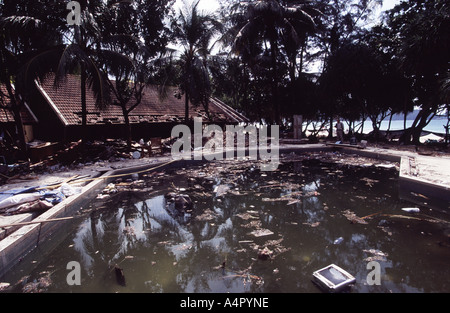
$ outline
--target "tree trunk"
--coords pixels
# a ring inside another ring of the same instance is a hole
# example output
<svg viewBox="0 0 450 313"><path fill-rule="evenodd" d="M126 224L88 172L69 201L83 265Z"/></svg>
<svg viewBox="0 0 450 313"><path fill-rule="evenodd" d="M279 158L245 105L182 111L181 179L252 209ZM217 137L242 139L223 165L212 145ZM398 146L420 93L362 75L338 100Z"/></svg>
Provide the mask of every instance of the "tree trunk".
<svg viewBox="0 0 450 313"><path fill-rule="evenodd" d="M87 138L87 114L86 93L86 79L87 81L86 75L86 71L85 66L82 62L81 65L81 78L80 76L81 84L81 107L82 121L82 125L81 138L84 146L84 144Z"/></svg>
<svg viewBox="0 0 450 313"><path fill-rule="evenodd" d="M9 81L5 84L10 98L11 104L11 110L14 116L15 123L17 128L17 133L19 144L19 149L21 150L23 157L26 157L27 149L27 148L24 131L23 124L20 113L20 101L18 97L16 97L16 93L12 91L12 87Z"/></svg>
<svg viewBox="0 0 450 313"><path fill-rule="evenodd" d="M403 122L404 126L404 130L406 130L406 125L407 115L407 111L405 110L404 114L404 118Z"/></svg>
<svg viewBox="0 0 450 313"><path fill-rule="evenodd" d="M277 125L281 125L280 110L278 98L278 79L277 66L276 62L277 56L276 42L273 40L271 40L271 48L270 46L271 53L272 73L273 77L272 88L273 104L275 109L275 113L274 120Z"/></svg>
<svg viewBox="0 0 450 313"><path fill-rule="evenodd" d="M380 135L379 130L379 126L380 126L377 122L376 115L375 117L369 116L372 122L373 134L376 143L379 139Z"/></svg>
<svg viewBox="0 0 450 313"><path fill-rule="evenodd" d="M331 114L330 117L330 122L329 133L328 138L331 139L333 138L333 114Z"/></svg>
<svg viewBox="0 0 450 313"><path fill-rule="evenodd" d="M189 95L187 89L185 92L185 123L188 124L189 120Z"/></svg>
<svg viewBox="0 0 450 313"><path fill-rule="evenodd" d="M434 110L430 107L421 110L414 121L411 127L405 131L404 137L402 141L403 143L407 144L412 143L417 145L420 144L420 139L423 129L429 122L428 118L432 115L433 111ZM429 119L431 120L432 117Z"/></svg>
<svg viewBox="0 0 450 313"><path fill-rule="evenodd" d="M391 111L390 118L389 117L389 122L386 134L387 138L388 137L390 133L390 129L392 120L394 114L393 111Z"/></svg>
<svg viewBox="0 0 450 313"><path fill-rule="evenodd" d="M125 124L125 135L127 143L127 147L128 151L131 151L132 140L131 131L131 127L129 119L129 113L125 106L124 108L122 105L122 110L124 118Z"/></svg>
<svg viewBox="0 0 450 313"><path fill-rule="evenodd" d="M445 142L445 144L448 144L449 142L449 136L450 120L450 105L447 105L447 123L444 127L446 131Z"/></svg>
<svg viewBox="0 0 450 313"><path fill-rule="evenodd" d="M304 56L305 47L306 43L306 38L305 40L302 44L301 46L300 57L299 71L299 75L301 75L303 70Z"/></svg>

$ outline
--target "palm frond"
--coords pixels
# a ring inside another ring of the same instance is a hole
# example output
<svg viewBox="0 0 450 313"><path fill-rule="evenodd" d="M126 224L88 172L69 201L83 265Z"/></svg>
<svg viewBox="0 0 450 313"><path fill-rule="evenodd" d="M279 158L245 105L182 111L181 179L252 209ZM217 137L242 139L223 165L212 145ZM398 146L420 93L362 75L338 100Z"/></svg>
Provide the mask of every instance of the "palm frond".
<svg viewBox="0 0 450 313"><path fill-rule="evenodd" d="M81 47L80 45L76 44L68 44L64 49L59 59L58 65L55 71L55 79L54 84L57 88L65 79L66 75L74 70L80 63L87 64L90 62L89 57Z"/></svg>
<svg viewBox="0 0 450 313"><path fill-rule="evenodd" d="M96 106L101 109L104 109L111 101L111 92L109 84L109 80L106 74L96 65L92 59L89 59L89 64L87 74L87 80L89 88L92 90L96 99Z"/></svg>
<svg viewBox="0 0 450 313"><path fill-rule="evenodd" d="M19 33L24 33L33 29L41 29L45 24L39 19L35 17L29 16L19 16L13 15L15 16L11 16L5 17L0 19L0 27L6 29L10 31L15 30Z"/></svg>
<svg viewBox="0 0 450 313"><path fill-rule="evenodd" d="M19 57L22 59L27 60L24 65L20 67L17 73L17 83L25 88L27 86L31 86L35 79L41 81L45 79L48 73L55 72L58 66L58 61L61 57L64 50L64 45L59 45L54 47L49 48L42 51L33 51L24 53Z"/></svg>

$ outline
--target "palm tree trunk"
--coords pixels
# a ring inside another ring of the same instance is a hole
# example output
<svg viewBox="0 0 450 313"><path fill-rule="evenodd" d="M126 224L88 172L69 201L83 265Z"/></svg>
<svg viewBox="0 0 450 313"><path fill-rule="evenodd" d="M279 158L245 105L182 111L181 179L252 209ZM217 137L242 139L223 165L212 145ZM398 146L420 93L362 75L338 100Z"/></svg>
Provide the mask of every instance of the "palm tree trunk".
<svg viewBox="0 0 450 313"><path fill-rule="evenodd" d="M185 123L188 124L189 120L189 97L187 89L185 92Z"/></svg>
<svg viewBox="0 0 450 313"><path fill-rule="evenodd" d="M392 110L390 114L389 122L386 134L387 138L388 137L390 133L391 121L392 123L393 116L394 114Z"/></svg>
<svg viewBox="0 0 450 313"><path fill-rule="evenodd" d="M128 151L131 151L132 138L131 133L131 127L129 119L129 111L125 108L127 107L122 106L122 110L124 118L125 124L125 135L127 143L127 147Z"/></svg>
<svg viewBox="0 0 450 313"><path fill-rule="evenodd" d="M330 123L329 127L329 131L328 138L331 139L333 138L333 114L330 114L329 119Z"/></svg>
<svg viewBox="0 0 450 313"><path fill-rule="evenodd" d="M271 54L272 72L273 76L272 89L273 103L275 110L275 123L279 125L281 121L280 116L280 110L278 98L278 77L276 60L277 58L276 48L276 44L275 40L271 40Z"/></svg>
<svg viewBox="0 0 450 313"><path fill-rule="evenodd" d="M82 62L81 65L81 102L82 122L82 131L81 138L83 142L85 142L87 138L87 115L86 94L86 79L87 81L86 75L85 66Z"/></svg>
<svg viewBox="0 0 450 313"><path fill-rule="evenodd" d="M306 43L306 38L305 40L302 44L301 47L300 56L299 73L300 74L301 74L303 70L304 56L305 47Z"/></svg>
<svg viewBox="0 0 450 313"><path fill-rule="evenodd" d="M23 154L23 156L26 156L27 148L24 131L22 119L20 113L20 107L18 99L12 89L11 83L9 81L5 84L10 98L11 104L11 109L14 116L15 124L17 128L17 134L19 142L19 148Z"/></svg>

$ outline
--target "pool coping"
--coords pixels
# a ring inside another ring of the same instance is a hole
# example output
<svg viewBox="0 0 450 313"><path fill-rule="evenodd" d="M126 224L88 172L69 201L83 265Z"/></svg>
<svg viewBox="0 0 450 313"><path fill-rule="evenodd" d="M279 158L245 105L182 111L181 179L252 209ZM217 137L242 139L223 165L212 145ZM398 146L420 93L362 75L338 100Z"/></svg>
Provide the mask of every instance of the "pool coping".
<svg viewBox="0 0 450 313"><path fill-rule="evenodd" d="M113 180L110 176L125 174L148 170L156 167L163 168L179 167L206 162L205 160L180 160L168 162L162 159L154 163L122 168L108 171L90 183L83 187L81 193L68 198L34 219L38 223L29 225L23 226L0 241L0 278L21 261L28 254L36 250L44 251L51 250L59 243L57 239L52 241L53 237L58 238L58 234L64 235L64 226L74 220L43 223L38 222L58 218L71 217L99 193ZM450 190L448 186L433 183L411 175L411 170L406 156L388 152L372 151L368 149L361 149L346 147L327 146L323 144L313 145L287 145L279 148L280 154L306 152L322 152L339 151L346 154L354 154L364 157L400 163L399 178L399 189L416 190L434 197L442 197L450 202Z"/></svg>

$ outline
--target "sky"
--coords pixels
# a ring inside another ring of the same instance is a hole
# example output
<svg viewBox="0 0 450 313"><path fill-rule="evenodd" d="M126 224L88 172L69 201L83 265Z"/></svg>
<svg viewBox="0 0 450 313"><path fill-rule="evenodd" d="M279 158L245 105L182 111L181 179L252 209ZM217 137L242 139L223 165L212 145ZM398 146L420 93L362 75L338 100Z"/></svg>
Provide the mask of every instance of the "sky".
<svg viewBox="0 0 450 313"><path fill-rule="evenodd" d="M200 0L199 5L199 9L204 11L206 13L214 12L218 10L220 7L219 0ZM383 4L380 10L380 13L386 10L392 9L394 6L401 2L401 0L383 0ZM175 8L177 12L183 7L184 2L188 3L192 3L198 0L176 0L174 7ZM372 26L371 22L369 24L365 26ZM177 49L177 47L173 46L170 47ZM375 23L372 24L376 24L376 21Z"/></svg>

